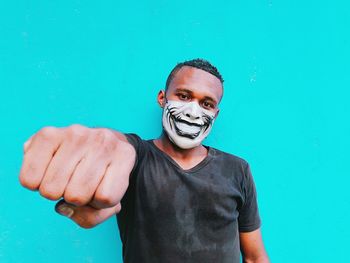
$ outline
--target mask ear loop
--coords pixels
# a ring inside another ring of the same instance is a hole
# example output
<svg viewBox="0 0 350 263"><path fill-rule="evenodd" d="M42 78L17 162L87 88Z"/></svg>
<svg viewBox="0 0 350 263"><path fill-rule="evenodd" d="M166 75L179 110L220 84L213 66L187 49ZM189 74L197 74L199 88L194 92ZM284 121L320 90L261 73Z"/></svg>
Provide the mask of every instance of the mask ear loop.
<svg viewBox="0 0 350 263"><path fill-rule="evenodd" d="M164 107L168 102L168 98L167 100L166 96L164 96L165 102L163 106Z"/></svg>

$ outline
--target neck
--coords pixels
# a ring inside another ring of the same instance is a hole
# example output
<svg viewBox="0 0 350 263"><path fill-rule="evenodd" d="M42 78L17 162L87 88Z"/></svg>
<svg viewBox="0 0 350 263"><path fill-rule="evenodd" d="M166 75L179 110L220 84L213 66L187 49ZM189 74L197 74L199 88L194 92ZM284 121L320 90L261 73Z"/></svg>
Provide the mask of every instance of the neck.
<svg viewBox="0 0 350 263"><path fill-rule="evenodd" d="M191 159L191 158L200 156L207 155L207 149L202 145L200 145L190 149L184 149L180 148L172 142L170 140L166 134L164 130L163 131L161 135L158 139L154 140L154 143L163 151L169 155L177 159L183 159L181 160Z"/></svg>

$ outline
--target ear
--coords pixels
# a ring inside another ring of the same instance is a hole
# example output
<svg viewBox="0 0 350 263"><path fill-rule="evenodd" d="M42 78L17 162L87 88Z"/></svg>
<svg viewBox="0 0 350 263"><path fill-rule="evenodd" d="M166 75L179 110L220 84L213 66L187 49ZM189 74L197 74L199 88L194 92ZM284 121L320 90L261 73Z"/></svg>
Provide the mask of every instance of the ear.
<svg viewBox="0 0 350 263"><path fill-rule="evenodd" d="M215 115L215 118L217 118L219 114L220 110L221 109L218 109Z"/></svg>
<svg viewBox="0 0 350 263"><path fill-rule="evenodd" d="M164 90L160 90L158 93L157 97L157 101L161 108L163 108L165 105L166 101L165 96L165 92Z"/></svg>

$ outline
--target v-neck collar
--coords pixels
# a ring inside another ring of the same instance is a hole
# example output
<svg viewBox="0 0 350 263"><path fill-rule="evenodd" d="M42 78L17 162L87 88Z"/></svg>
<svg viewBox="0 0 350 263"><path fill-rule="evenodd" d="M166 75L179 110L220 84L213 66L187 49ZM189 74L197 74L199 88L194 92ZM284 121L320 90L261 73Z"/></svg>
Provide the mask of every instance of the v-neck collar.
<svg viewBox="0 0 350 263"><path fill-rule="evenodd" d="M184 173L192 173L197 171L207 164L213 157L215 152L214 148L211 147L206 145L202 145L208 150L207 155L203 160L191 168L187 169L184 169L169 155L156 146L156 145L153 140L154 139L151 139L146 141L150 143L150 145L154 148L168 160L179 170Z"/></svg>

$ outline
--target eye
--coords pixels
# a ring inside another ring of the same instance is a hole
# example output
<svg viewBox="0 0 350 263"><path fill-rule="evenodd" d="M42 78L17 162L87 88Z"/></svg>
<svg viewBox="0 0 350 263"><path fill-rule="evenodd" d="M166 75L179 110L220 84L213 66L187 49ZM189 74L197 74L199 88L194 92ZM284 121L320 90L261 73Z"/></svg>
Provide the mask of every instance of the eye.
<svg viewBox="0 0 350 263"><path fill-rule="evenodd" d="M180 98L178 99L185 100L189 100L190 99L189 95L183 93L180 93L176 95Z"/></svg>
<svg viewBox="0 0 350 263"><path fill-rule="evenodd" d="M214 109L215 108L214 104L207 101L204 101L203 103L203 107L207 109Z"/></svg>

